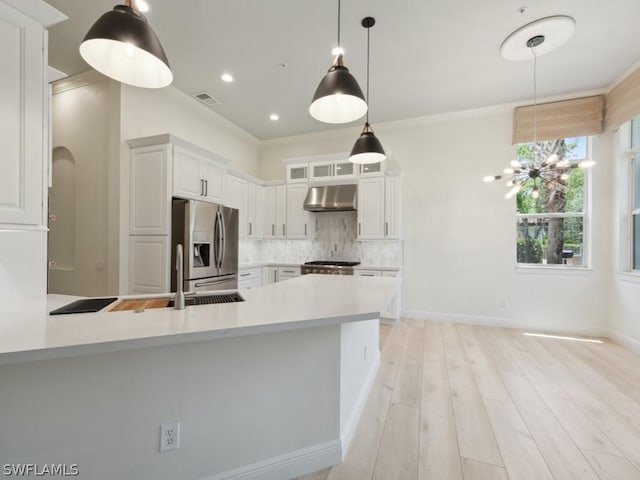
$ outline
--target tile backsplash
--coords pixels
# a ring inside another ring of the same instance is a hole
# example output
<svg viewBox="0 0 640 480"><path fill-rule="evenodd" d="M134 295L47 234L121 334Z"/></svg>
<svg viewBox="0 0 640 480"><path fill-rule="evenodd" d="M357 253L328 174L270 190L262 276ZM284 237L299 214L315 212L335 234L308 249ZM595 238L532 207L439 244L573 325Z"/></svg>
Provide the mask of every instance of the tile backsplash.
<svg viewBox="0 0 640 480"><path fill-rule="evenodd" d="M399 241L356 241L356 211L348 212L324 212L311 214L315 219L315 235L313 240L240 240L239 263L244 264L267 262L300 263L313 260L331 260L360 261L363 265L384 266L401 266L403 262L403 243Z"/></svg>

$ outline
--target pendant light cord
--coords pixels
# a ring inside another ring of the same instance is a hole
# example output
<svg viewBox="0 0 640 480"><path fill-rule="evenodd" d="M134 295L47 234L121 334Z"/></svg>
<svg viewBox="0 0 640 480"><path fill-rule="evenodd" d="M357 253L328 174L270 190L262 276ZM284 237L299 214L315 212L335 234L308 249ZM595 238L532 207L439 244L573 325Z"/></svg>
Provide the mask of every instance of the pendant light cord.
<svg viewBox="0 0 640 480"><path fill-rule="evenodd" d="M366 114L366 124L369 125L369 88L370 58L370 26L367 29L367 62L366 85L366 102L368 107Z"/></svg>
<svg viewBox="0 0 640 480"><path fill-rule="evenodd" d="M341 0L338 0L338 32L337 30L338 36L338 52L340 55L341 51L341 40L340 36L341 30L340 31L341 15Z"/></svg>

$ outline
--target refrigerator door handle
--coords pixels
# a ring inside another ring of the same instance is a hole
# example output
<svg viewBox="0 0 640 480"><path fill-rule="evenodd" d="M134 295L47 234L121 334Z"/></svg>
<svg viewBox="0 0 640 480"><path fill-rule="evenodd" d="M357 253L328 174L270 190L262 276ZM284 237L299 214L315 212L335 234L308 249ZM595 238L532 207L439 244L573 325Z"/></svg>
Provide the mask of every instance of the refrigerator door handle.
<svg viewBox="0 0 640 480"><path fill-rule="evenodd" d="M195 283L194 287L200 287L214 285L222 283L226 283L235 278L235 275L231 276L228 276L224 278L221 279L202 282Z"/></svg>
<svg viewBox="0 0 640 480"><path fill-rule="evenodd" d="M226 247L225 242L226 244L226 227L224 219L224 217L221 211L219 211L221 224L222 227L221 230L220 242L221 246L221 253L219 263L219 268L221 269L223 264L225 255Z"/></svg>
<svg viewBox="0 0 640 480"><path fill-rule="evenodd" d="M214 226L214 239L213 243L214 251L214 264L216 269L219 269L220 246L219 242L220 232L220 212L216 211Z"/></svg>

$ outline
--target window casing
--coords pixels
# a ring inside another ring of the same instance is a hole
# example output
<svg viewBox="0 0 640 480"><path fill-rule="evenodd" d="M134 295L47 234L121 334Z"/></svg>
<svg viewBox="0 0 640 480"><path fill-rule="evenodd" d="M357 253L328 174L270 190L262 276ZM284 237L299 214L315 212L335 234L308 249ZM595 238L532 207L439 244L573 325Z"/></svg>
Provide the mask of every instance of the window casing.
<svg viewBox="0 0 640 480"><path fill-rule="evenodd" d="M640 117L636 117L630 121L630 146L629 185L630 198L629 207L629 211L630 233L629 237L630 243L630 270L636 272L640 273Z"/></svg>
<svg viewBox="0 0 640 480"><path fill-rule="evenodd" d="M541 193L539 199L533 199L530 188L524 188L517 194L516 235L516 261L518 266L532 266L568 268L583 268L589 265L588 239L588 222L589 169L572 168L568 170L567 188L562 201L558 204L553 201L553 196L545 196L545 189L541 187ZM590 158L590 137L566 138L567 151L564 157L574 165ZM531 144L520 144L518 148L519 155L531 148Z"/></svg>

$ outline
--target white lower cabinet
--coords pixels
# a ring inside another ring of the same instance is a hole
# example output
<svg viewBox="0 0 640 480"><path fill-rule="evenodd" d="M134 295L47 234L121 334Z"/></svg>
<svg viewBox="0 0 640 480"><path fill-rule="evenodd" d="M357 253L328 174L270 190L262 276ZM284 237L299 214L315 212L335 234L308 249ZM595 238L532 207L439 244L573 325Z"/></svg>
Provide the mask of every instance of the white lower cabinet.
<svg viewBox="0 0 640 480"><path fill-rule="evenodd" d="M169 236L165 235L138 235L129 237L129 293L133 294L154 293L164 293L170 291L168 270L170 257Z"/></svg>
<svg viewBox="0 0 640 480"><path fill-rule="evenodd" d="M278 267L274 266L268 266L262 268L262 282L263 286L269 285L278 282Z"/></svg>
<svg viewBox="0 0 640 480"><path fill-rule="evenodd" d="M254 288L263 286L262 270L261 266L256 268L242 269L239 270L238 285L238 289L247 288Z"/></svg>
<svg viewBox="0 0 640 480"><path fill-rule="evenodd" d="M287 266L278 267L278 281L282 281L297 277L301 275L301 268L298 266L293 267Z"/></svg>
<svg viewBox="0 0 640 480"><path fill-rule="evenodd" d="M400 289L382 313L381 311L381 320L391 321L396 324L399 321L401 312L401 292ZM393 277L397 277L400 275L400 271L396 270L380 270L358 269L354 269L354 275L363 276L374 276Z"/></svg>

